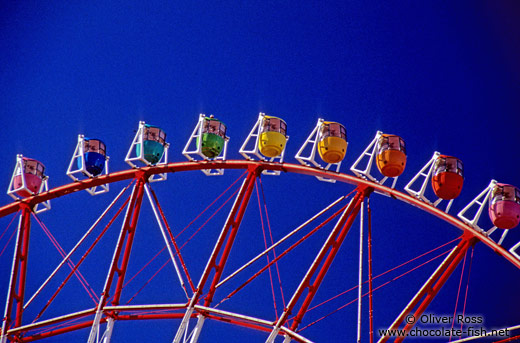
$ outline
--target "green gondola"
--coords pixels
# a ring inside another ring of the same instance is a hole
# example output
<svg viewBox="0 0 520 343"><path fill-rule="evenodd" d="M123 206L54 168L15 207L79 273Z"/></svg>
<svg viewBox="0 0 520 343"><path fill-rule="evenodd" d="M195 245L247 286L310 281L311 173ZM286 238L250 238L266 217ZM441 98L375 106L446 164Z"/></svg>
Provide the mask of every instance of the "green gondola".
<svg viewBox="0 0 520 343"><path fill-rule="evenodd" d="M218 157L221 153L223 149L225 143L226 135L226 125L221 121L217 119L212 116L208 118L204 118L202 125L202 135L201 150L203 155L209 158L214 158ZM198 139L196 144L199 144Z"/></svg>

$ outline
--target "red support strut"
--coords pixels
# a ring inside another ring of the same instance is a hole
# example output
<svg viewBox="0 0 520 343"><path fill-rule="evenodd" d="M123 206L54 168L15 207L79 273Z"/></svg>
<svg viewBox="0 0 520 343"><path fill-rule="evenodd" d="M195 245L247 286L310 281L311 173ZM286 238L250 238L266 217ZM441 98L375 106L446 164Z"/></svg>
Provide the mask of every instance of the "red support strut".
<svg viewBox="0 0 520 343"><path fill-rule="evenodd" d="M25 288L25 283L27 272L28 255L30 235L30 216L32 211L29 206L23 206L20 217L19 223L11 276L6 305L2 326L2 331L0 335L0 342L4 343L7 338L7 332L12 322L12 314L13 306L16 307L14 319L16 327L21 326L22 322Z"/></svg>
<svg viewBox="0 0 520 343"><path fill-rule="evenodd" d="M285 323L302 295L307 290L309 290L293 321L290 329L294 331L300 323L323 280L356 217L359 211L364 198L369 196L373 189L371 188L361 187L356 190L356 194L335 226L319 252L287 306L283 313L276 323L269 337L266 342L273 343L281 328ZM314 281L311 280L316 275Z"/></svg>
<svg viewBox="0 0 520 343"><path fill-rule="evenodd" d="M398 329L406 317L413 315L414 318L419 318L433 300L465 255L468 249L474 242L476 238L463 236L459 243L450 253L410 302L401 313L388 330L394 330ZM405 336L395 338L395 342L402 342L406 335L414 326L415 320L409 320L413 324L406 324L404 328ZM390 337L388 336L382 336L378 343L385 343Z"/></svg>
<svg viewBox="0 0 520 343"><path fill-rule="evenodd" d="M242 186L231 211L223 228L209 262L199 284L195 297L199 297L212 269L216 270L215 271L207 296L205 297L204 306L209 306L212 302L216 287L222 275L226 261L229 255L243 217L252 193L257 176L258 177L260 170L256 168L249 171L248 175ZM223 246L223 250L218 263L216 263L217 256Z"/></svg>
<svg viewBox="0 0 520 343"><path fill-rule="evenodd" d="M359 189L351 204L347 209L346 215L340 219L333 232L329 237L316 259L316 261L313 265L304 279L302 286L295 295L295 301L291 301L294 306L299 297L303 292L305 288L308 288L308 293L292 323L291 328L294 332L299 325L318 290L324 278L343 242L346 237L349 230L358 214L365 197L368 197L373 189ZM313 283L311 285L310 280L314 274L323 259L324 259L323 265L321 266ZM339 232L334 234L341 226L343 226ZM289 303L288 312L292 311Z"/></svg>
<svg viewBox="0 0 520 343"><path fill-rule="evenodd" d="M248 174L241 187L226 221L222 229L199 282L197 288L190 301L186 312L174 338L174 343L179 343L183 334L187 328L188 322L192 315L195 306L201 297L204 287L210 276L213 270L215 271L209 290L204 299L204 306L209 306L213 299L217 285L222 275L224 267L226 263L243 217L253 191L256 179L260 174L262 170L259 166L255 166L248 169ZM204 318L199 316L200 325L202 325ZM199 334L194 334L195 339ZM217 258L220 256L217 264Z"/></svg>
<svg viewBox="0 0 520 343"><path fill-rule="evenodd" d="M369 277L368 275L369 291L369 317L370 343L373 343L374 339L373 318L373 287L372 264L372 241L371 218L371 213L370 202L368 198L367 203L368 227L368 269Z"/></svg>
<svg viewBox="0 0 520 343"><path fill-rule="evenodd" d="M103 309L108 301L110 291L114 277L118 274L112 303L115 306L119 304L120 299L130 255L141 206L144 193L144 185L146 181L146 176L143 172L138 178L133 190L127 210L122 228L116 247L107 277L101 298L97 308L96 317L93 323L92 329L90 333L88 342L93 343L99 329Z"/></svg>
<svg viewBox="0 0 520 343"><path fill-rule="evenodd" d="M114 306L118 305L121 297L121 293L123 286L132 247L134 237L143 197L143 193L145 180L140 178L136 185L136 195L133 203L129 209L129 214L125 221L123 234L119 243L122 243L126 235L126 240L122 260L120 266L116 268L119 258L119 253L116 260L115 258L113 262L115 264L111 266L111 272L110 279L112 279L116 271L117 273L117 281L112 302ZM105 285L105 293L107 296L110 289L110 283L107 288ZM121 251L121 244L118 244L119 252Z"/></svg>

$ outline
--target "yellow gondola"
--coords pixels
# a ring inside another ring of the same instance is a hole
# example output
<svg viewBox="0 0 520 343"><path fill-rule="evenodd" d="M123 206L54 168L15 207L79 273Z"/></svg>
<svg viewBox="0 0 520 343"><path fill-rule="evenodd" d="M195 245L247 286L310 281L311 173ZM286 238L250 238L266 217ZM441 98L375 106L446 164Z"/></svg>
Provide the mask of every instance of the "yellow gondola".
<svg viewBox="0 0 520 343"><path fill-rule="evenodd" d="M342 124L335 122L323 122L320 129L318 148L319 154L323 161L333 164L342 161L346 154L347 140L346 129Z"/></svg>
<svg viewBox="0 0 520 343"><path fill-rule="evenodd" d="M260 129L260 138L258 142L260 153L267 157L275 157L281 154L285 147L287 139L287 124L281 118L270 116L264 116Z"/></svg>

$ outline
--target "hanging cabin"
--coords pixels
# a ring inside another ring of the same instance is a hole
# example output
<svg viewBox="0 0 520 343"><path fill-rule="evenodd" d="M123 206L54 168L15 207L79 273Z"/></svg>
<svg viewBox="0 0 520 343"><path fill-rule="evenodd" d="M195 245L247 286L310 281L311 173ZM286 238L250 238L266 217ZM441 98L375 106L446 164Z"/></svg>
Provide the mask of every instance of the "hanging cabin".
<svg viewBox="0 0 520 343"><path fill-rule="evenodd" d="M217 119L212 116L204 118L202 130L201 149L203 155L209 158L213 158L218 157L221 153L225 143L226 135L226 125L221 121Z"/></svg>
<svg viewBox="0 0 520 343"><path fill-rule="evenodd" d="M83 151L85 164L85 168L87 172L94 176L100 175L105 167L106 155L106 145L102 141L98 139L94 139L84 138L84 144ZM82 169L81 163L81 159L78 159L78 168Z"/></svg>
<svg viewBox="0 0 520 343"><path fill-rule="evenodd" d="M496 184L492 190L491 197L489 204L489 216L495 226L502 229L511 229L517 226L520 221L520 191L518 188L511 185L503 184Z"/></svg>
<svg viewBox="0 0 520 343"><path fill-rule="evenodd" d="M434 165L432 177L432 187L436 195L440 198L446 200L450 200L459 196L462 188L464 179L463 172L463 164L461 160L451 156L441 155L434 161Z"/></svg>
<svg viewBox="0 0 520 343"><path fill-rule="evenodd" d="M285 147L287 139L287 125L284 120L280 118L271 116L264 116L260 128L260 136L258 142L258 147L261 154L265 156L270 158L278 156L282 153Z"/></svg>
<svg viewBox="0 0 520 343"><path fill-rule="evenodd" d="M376 164L381 174L387 177L396 177L402 174L405 168L407 158L404 140L400 136L387 134L382 134L379 138L377 144L377 151Z"/></svg>
<svg viewBox="0 0 520 343"><path fill-rule="evenodd" d="M347 136L345 127L341 124L336 122L322 122L319 133L318 152L322 160L327 163L334 164L342 161L346 154L347 142Z"/></svg>
<svg viewBox="0 0 520 343"><path fill-rule="evenodd" d="M145 124L142 135L144 158L148 162L153 165L160 161L164 153L166 142L166 134L163 130L156 126ZM139 156L141 152L141 144L136 144L136 154Z"/></svg>
<svg viewBox="0 0 520 343"><path fill-rule="evenodd" d="M34 159L23 157L22 160L22 170L17 171L17 175L15 175L14 180L14 189L22 188L25 184L25 188L15 193L21 197L28 197L33 195L39 193L44 177L44 172L45 168L42 163Z"/></svg>

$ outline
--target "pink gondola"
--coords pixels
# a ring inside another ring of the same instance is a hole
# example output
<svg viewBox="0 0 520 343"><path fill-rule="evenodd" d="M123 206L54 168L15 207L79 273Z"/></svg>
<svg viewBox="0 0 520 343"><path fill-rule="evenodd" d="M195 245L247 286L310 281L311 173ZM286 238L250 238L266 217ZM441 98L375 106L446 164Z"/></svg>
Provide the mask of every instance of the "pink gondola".
<svg viewBox="0 0 520 343"><path fill-rule="evenodd" d="M16 175L14 178L14 188L19 189L23 187L25 181L25 190L24 188L15 193L21 197L28 197L33 195L39 193L42 182L44 178L44 170L45 168L43 164L36 160L24 157L22 159L22 169L21 174Z"/></svg>
<svg viewBox="0 0 520 343"><path fill-rule="evenodd" d="M503 184L496 184L492 191L491 198L489 205L489 215L494 225L499 228L504 229L511 229L517 226L520 221L520 191L518 188L511 185Z"/></svg>

